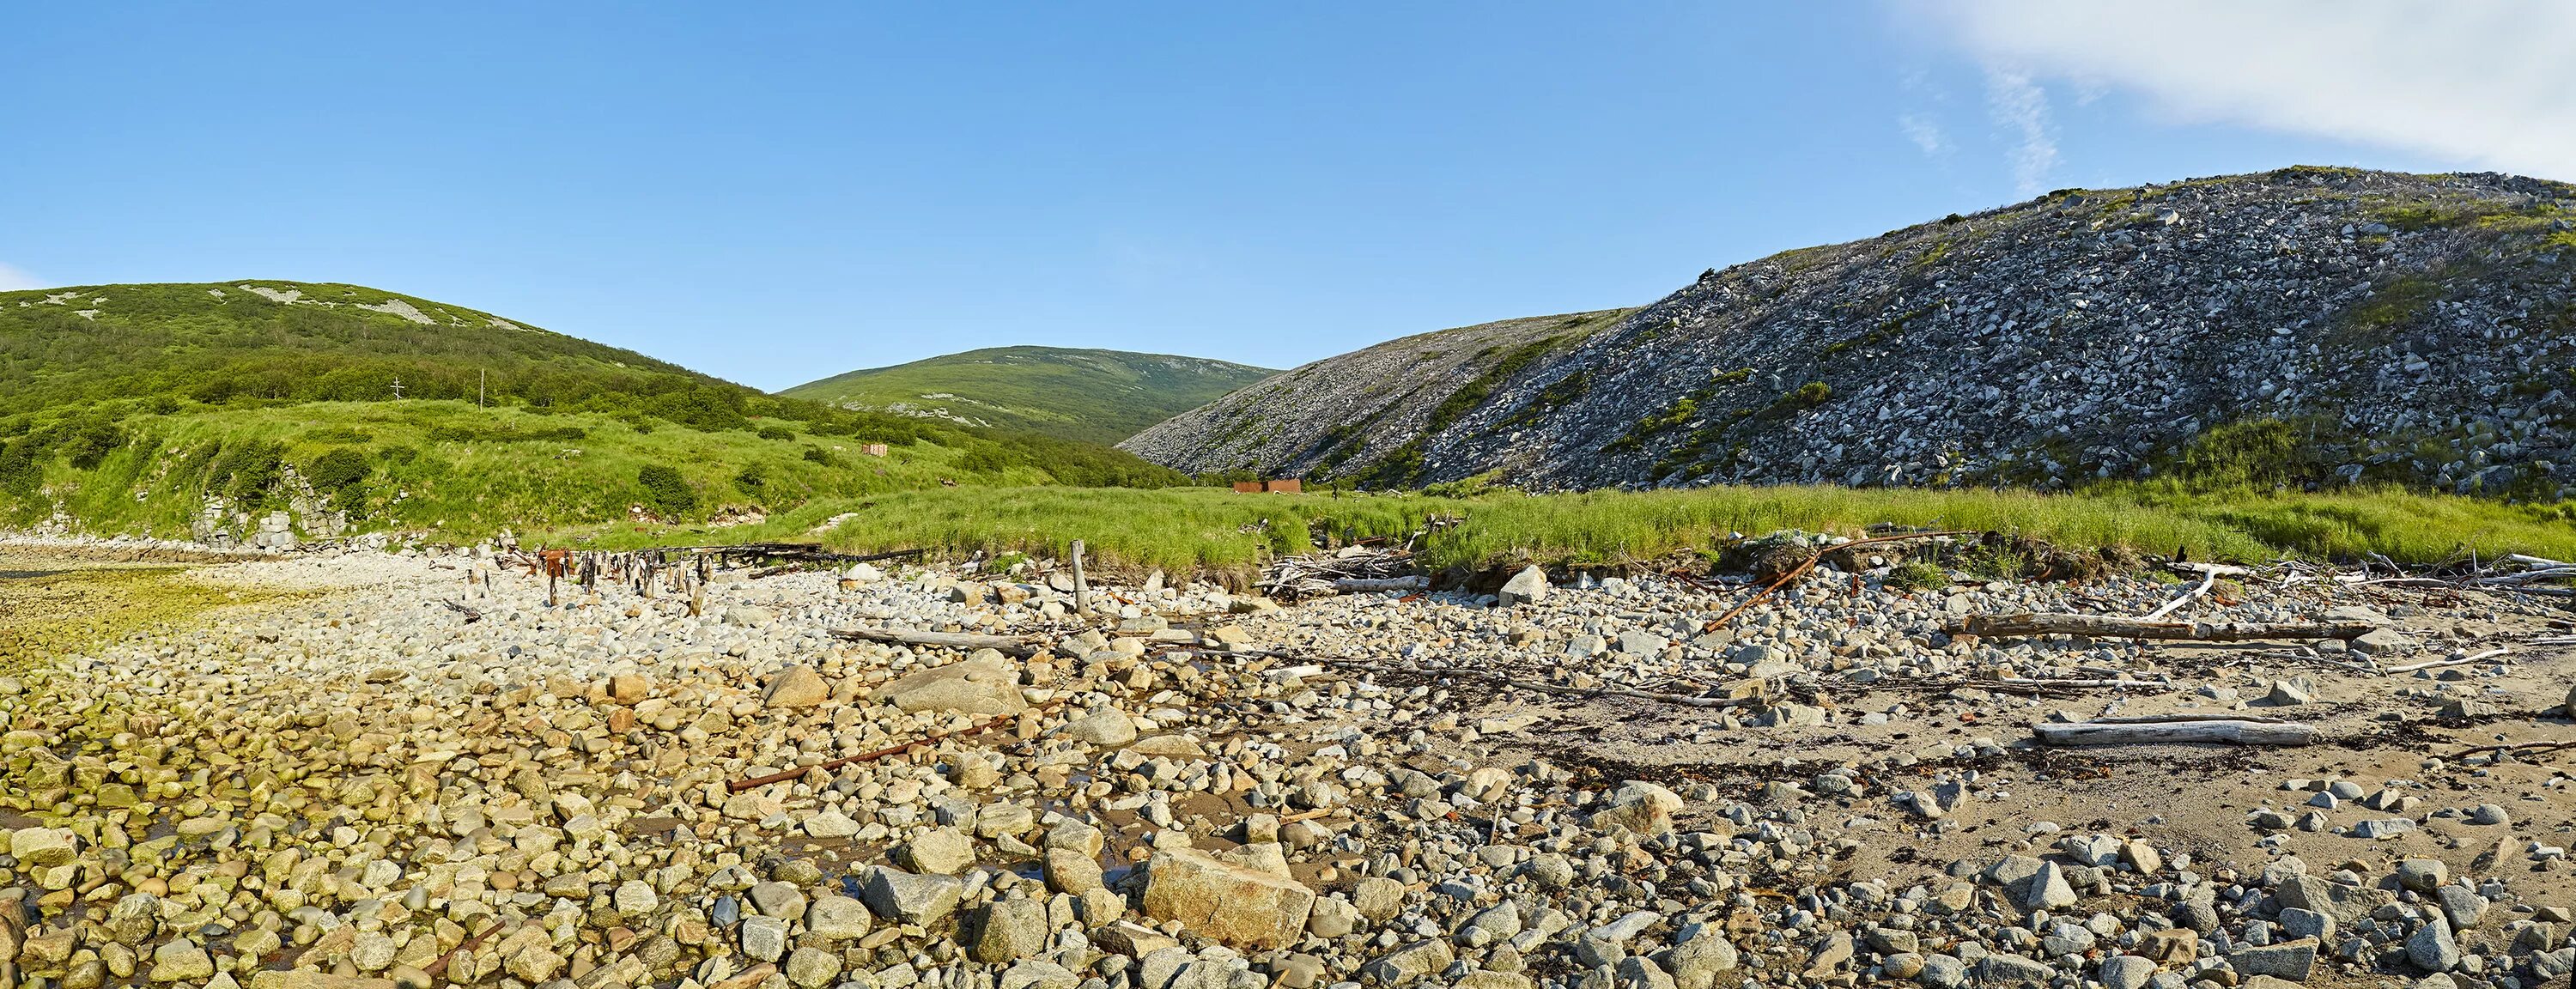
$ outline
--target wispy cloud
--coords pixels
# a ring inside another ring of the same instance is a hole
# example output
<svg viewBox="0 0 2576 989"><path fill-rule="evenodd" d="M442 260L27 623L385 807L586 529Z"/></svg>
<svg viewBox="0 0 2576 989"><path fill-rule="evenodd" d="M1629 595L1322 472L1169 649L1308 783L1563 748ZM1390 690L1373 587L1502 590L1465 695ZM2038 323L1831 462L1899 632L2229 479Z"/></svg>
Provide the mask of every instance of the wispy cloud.
<svg viewBox="0 0 2576 989"><path fill-rule="evenodd" d="M1937 123L1927 115L1908 113L1898 117L1898 125L1903 134L1927 156L1938 157L1947 153L1951 147L1946 136Z"/></svg>
<svg viewBox="0 0 2576 989"><path fill-rule="evenodd" d="M1916 6L2003 77L2052 79L2137 93L2162 112L2183 120L2221 121L2398 149L2476 166L2576 180L2576 61L2565 54L2576 45L2576 5L2557 0L2490 0L2467 4L2437 0L2173 0L2067 3L2060 0L1916 0Z"/></svg>
<svg viewBox="0 0 2576 989"><path fill-rule="evenodd" d="M0 291L12 291L46 287L46 284L27 272L4 263L0 263Z"/></svg>
<svg viewBox="0 0 2576 989"><path fill-rule="evenodd" d="M1986 74L1988 111L1995 123L2009 131L2015 141L2007 154L2016 185L2023 195L2034 195L2047 189L2047 179L2059 156L2050 120L2046 92L2021 71L1989 65Z"/></svg>

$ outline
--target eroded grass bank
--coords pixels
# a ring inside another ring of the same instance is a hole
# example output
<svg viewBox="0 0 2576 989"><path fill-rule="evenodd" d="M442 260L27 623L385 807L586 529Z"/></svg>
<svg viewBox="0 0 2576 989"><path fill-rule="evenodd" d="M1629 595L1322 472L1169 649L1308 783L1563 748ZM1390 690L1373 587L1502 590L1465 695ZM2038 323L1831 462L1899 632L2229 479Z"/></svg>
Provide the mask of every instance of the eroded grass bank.
<svg viewBox="0 0 2576 989"><path fill-rule="evenodd" d="M1105 564L1175 569L1241 570L1272 554L1311 552L1319 532L1341 539L1411 532L1432 515L1464 517L1465 524L1439 531L1423 548L1429 566L1480 566L1522 560L1581 565L1619 565L1718 547L1734 533L1759 534L1784 528L1856 534L1873 523L1994 531L2074 549L2126 548L2163 555L2185 550L2195 559L2254 561L2286 556L2350 561L2374 553L2414 566L2519 552L2561 559L2576 558L2576 506L2533 506L2392 491L2310 494L2133 487L2064 494L1985 490L1855 489L1825 486L1764 486L1547 495L1493 493L1464 497L1377 495L1245 495L1205 488L1146 490L1039 487L925 490L821 501L758 525L703 533L650 533L629 528L596 534L600 544L637 545L653 541L821 540L837 550L863 552L919 547L955 554L977 551L1055 556L1077 537Z"/></svg>

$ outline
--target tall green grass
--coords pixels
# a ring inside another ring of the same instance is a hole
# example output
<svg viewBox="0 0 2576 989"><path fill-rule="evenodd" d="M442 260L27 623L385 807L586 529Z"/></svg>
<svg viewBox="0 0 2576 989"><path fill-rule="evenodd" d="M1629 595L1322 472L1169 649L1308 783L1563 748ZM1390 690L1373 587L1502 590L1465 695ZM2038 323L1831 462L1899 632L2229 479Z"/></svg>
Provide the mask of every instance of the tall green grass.
<svg viewBox="0 0 2576 989"><path fill-rule="evenodd" d="M2120 488L2061 494L1989 490L1854 489L1816 485L1544 495L1501 493L1464 497L1388 495L1243 495L1216 489L1115 490L1048 487L913 490L849 500L823 500L739 534L745 538L808 538L827 519L850 516L822 533L825 544L852 553L921 547L944 552L1061 554L1072 539L1082 538L1092 556L1116 565L1239 571L1273 555L1311 552L1317 527L1336 537L1393 535L1413 531L1430 515L1463 516L1465 524L1440 531L1421 549L1431 567L1524 561L1609 566L1716 547L1734 533L1757 534L1785 528L1855 534L1876 523L2001 532L2077 549L2122 547L2207 560L2261 561L2286 556L2349 561L2374 552L2404 563L2427 565L2512 552L2576 559L2576 506L2531 506L2390 491L2311 495Z"/></svg>

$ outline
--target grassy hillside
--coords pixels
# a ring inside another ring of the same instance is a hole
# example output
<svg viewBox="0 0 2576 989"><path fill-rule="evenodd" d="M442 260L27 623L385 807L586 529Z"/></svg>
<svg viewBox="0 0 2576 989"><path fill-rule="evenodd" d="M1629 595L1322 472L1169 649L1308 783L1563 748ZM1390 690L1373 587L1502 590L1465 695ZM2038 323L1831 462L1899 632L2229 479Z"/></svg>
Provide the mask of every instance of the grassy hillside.
<svg viewBox="0 0 2576 989"><path fill-rule="evenodd" d="M1759 534L1785 528L1855 534L1875 523L2000 532L2075 550L2123 548L2164 555L2185 547L2193 558L2258 562L2282 556L2349 561L2373 552L2417 566L2522 552L2567 560L2576 549L2576 506L2505 505L2491 500L2378 490L2317 494L2185 489L2168 485L2126 484L2070 493L1999 490L1856 489L1831 486L1719 486L1690 490L1532 495L1501 491L1459 496L1373 495L1242 495L1199 487L1151 491L1050 488L903 491L851 500L821 500L741 535L753 539L804 533L842 513L860 513L825 536L827 545L854 552L923 547L955 553L978 551L1058 555L1076 537L1105 565L1244 571L1269 554L1309 552L1315 529L1366 536L1407 533L1434 513L1464 517L1465 524L1441 533L1423 549L1428 566L1482 566L1522 560L1581 565L1635 564L1717 547L1729 532ZM643 534L629 530L610 537L639 542Z"/></svg>
<svg viewBox="0 0 2576 989"><path fill-rule="evenodd" d="M1265 369L1207 359L1117 351L1025 346L981 349L889 367L854 371L788 389L779 394L855 409L878 410L1101 443L1115 443L1151 425L1275 373Z"/></svg>
<svg viewBox="0 0 2576 989"><path fill-rule="evenodd" d="M399 377L402 397L475 400L479 389L490 404L572 405L607 395L650 396L707 387L741 389L637 353L519 324L486 313L361 286L268 281L226 283L107 285L0 293L0 415L113 400L164 396L212 404L266 401L368 401L392 398Z"/></svg>
<svg viewBox="0 0 2576 989"><path fill-rule="evenodd" d="M188 285L127 285L0 293L0 526L26 526L62 515L87 532L186 536L212 501L228 510L227 531L241 535L241 514L293 508L297 522L345 511L357 529L433 529L476 535L501 528L590 524L625 518L639 504L661 523L701 522L729 508L774 511L820 497L853 497L913 486L1000 484L1169 485L1188 478L1098 444L846 409L762 393L632 353L453 306L361 287L261 281ZM865 456L867 444L887 444L887 457Z"/></svg>

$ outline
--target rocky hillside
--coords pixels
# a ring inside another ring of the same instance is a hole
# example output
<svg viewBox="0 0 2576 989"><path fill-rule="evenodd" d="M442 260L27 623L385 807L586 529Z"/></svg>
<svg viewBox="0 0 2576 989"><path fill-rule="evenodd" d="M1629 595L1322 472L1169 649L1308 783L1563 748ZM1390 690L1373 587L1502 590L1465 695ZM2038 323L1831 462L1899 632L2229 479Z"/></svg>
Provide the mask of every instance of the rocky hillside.
<svg viewBox="0 0 2576 989"><path fill-rule="evenodd" d="M1282 476L1352 477L1392 486L1407 483L1423 464L1419 438L1441 434L1491 398L1492 391L1564 356L1593 333L1615 324L1636 310L1606 310L1500 321L1410 336L1284 372L1156 425L1121 446L1148 458L1203 474L1247 469Z"/></svg>
<svg viewBox="0 0 2576 989"><path fill-rule="evenodd" d="M1661 301L1522 363L1449 373L1436 384L1406 375L1404 355L1452 352L1451 333L1424 335L1299 368L1227 400L1159 425L1125 444L1143 456L1192 472L1238 468L1411 485L1481 476L1542 489L1796 481L1867 485L2066 484L2194 471L2289 483L2389 480L2468 492L2576 496L2576 375L2576 186L2506 175L2412 175L2305 167L2128 189L2061 191L2024 203L1712 271Z"/></svg>
<svg viewBox="0 0 2576 989"><path fill-rule="evenodd" d="M1202 358L1105 350L1022 346L973 350L889 367L853 371L792 388L780 394L861 410L882 411L1100 443L1114 443L1146 427L1275 373L1267 369Z"/></svg>

